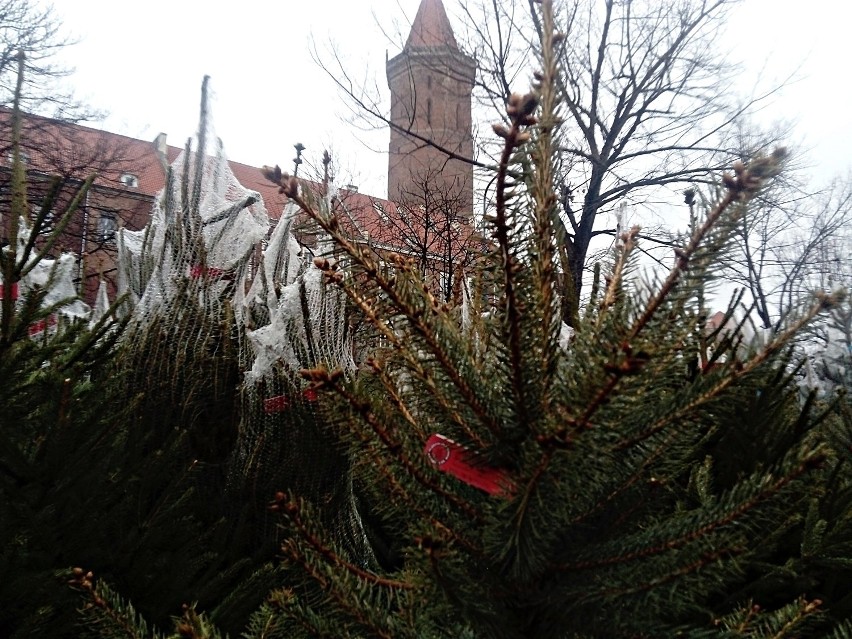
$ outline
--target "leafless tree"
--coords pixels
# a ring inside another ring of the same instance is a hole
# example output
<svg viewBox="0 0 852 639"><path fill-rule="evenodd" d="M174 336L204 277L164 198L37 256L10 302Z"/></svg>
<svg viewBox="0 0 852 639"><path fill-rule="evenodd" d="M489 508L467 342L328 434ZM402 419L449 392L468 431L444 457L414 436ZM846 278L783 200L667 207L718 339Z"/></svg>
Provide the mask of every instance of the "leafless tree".
<svg viewBox="0 0 852 639"><path fill-rule="evenodd" d="M752 300L754 312L762 328L777 331L781 329L804 300L818 291L828 291L841 287L849 289L852 285L852 176L836 179L823 190L813 193L804 188L781 184L765 193L750 207L747 215L742 216L734 237L735 248L725 262L725 275L727 279L745 288Z"/></svg>
<svg viewBox="0 0 852 639"><path fill-rule="evenodd" d="M435 188L436 179L429 173L413 177L410 186L398 201L391 204L393 210L379 212L381 222L371 233L371 239L377 246L386 247L414 259L421 274L430 280L443 301L450 301L453 297L455 287L478 247L470 215L466 212L464 184L448 185L441 182L441 188Z"/></svg>
<svg viewBox="0 0 852 639"><path fill-rule="evenodd" d="M625 202L642 205L650 201L671 201L672 194L688 185L713 182L722 170L751 152L738 146L743 119L774 90L746 97L735 96L728 87L739 69L725 59L716 44L737 0L678 0L670 3L653 0L564 0L559 8L564 34L561 52L563 126L558 164L561 200L554 212L564 280L564 319L572 324L579 309L581 291L593 241L601 235L616 236L617 229L602 226L602 216ZM478 62L475 92L479 121L501 118L511 91L525 91L535 65L536 17L532 1L461 0L459 14L464 20L458 37L462 48ZM350 78L340 56L323 64L348 99L354 111L375 124L395 126L378 97ZM482 170L485 184L492 166L488 137L480 137L473 163ZM776 130L761 136L761 147L772 147L781 139ZM669 239L646 232L647 239L667 244Z"/></svg>
<svg viewBox="0 0 852 639"><path fill-rule="evenodd" d="M16 58L20 51L25 55L25 82L22 93L21 107L24 112L38 113L65 120L90 120L95 114L91 108L76 100L70 92L61 88L58 81L67 76L73 71L57 62L57 54L75 41L64 33L62 24L51 4L34 0L0 0L0 102L4 107L10 107L15 87L17 72Z"/></svg>

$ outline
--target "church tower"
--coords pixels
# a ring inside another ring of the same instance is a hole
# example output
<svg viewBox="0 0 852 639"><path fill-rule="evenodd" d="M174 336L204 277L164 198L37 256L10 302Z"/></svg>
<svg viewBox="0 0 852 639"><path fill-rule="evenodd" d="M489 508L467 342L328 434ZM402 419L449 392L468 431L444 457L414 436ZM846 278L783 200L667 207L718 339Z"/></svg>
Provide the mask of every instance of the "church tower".
<svg viewBox="0 0 852 639"><path fill-rule="evenodd" d="M413 196L424 193L424 185L444 199L450 197L459 202L459 216L472 214L473 192L473 172L471 164L451 157L448 152L467 158L473 158L473 143L471 117L471 97L476 68L474 60L459 50L442 0L421 0L409 37L401 53L388 61L386 66L387 78L391 94L391 124L388 178L388 199L394 201L411 201Z"/></svg>

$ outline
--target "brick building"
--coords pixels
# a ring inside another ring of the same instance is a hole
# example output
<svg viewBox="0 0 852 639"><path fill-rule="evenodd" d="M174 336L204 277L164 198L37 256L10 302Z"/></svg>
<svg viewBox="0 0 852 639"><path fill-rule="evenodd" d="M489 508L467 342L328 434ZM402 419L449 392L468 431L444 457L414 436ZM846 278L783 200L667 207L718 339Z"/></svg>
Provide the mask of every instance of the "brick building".
<svg viewBox="0 0 852 639"><path fill-rule="evenodd" d="M403 51L386 64L392 98L388 177L389 199L378 198L342 188L334 205L343 225L354 237L381 252L390 250L412 258L433 287L448 299L463 269L480 247L472 226L473 166L447 155L446 151L472 158L471 93L475 68L473 60L460 52L441 0L422 0ZM165 184L166 170L183 149L169 144L163 132L150 142L38 116L25 115L21 148L28 172L30 209L33 216L54 176L60 177L62 188L56 209L67 203L90 173L98 177L52 252L69 252L77 257L76 282L85 301L93 302L101 277L111 284L110 295L115 293L116 233L121 227L136 231L147 225L155 198ZM273 224L280 218L287 200L274 185L264 179L259 168L230 161L233 174L244 187L260 193ZM10 166L10 111L0 111L0 240L7 236ZM49 224L41 233L50 233Z"/></svg>

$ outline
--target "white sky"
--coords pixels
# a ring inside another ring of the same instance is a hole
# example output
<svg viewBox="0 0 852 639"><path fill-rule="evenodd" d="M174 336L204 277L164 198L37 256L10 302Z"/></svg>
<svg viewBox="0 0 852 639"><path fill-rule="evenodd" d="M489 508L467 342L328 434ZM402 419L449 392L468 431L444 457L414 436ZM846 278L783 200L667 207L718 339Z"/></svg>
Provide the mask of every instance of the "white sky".
<svg viewBox="0 0 852 639"><path fill-rule="evenodd" d="M383 196L386 186L386 158L359 145L345 119L347 109L328 78L311 59L312 41L324 52L333 40L355 78L385 87L384 68L386 49L393 57L399 50L381 30L407 29L420 0L242 0L238 2L211 2L207 0L53 0L69 32L82 41L64 53L66 63L77 68L71 82L80 97L111 113L102 128L151 141L162 130L172 145L181 146L196 129L202 76L212 75L214 125L231 159L251 165L276 164L290 170L296 141L306 145L305 162L319 164L323 148L329 148L340 165L341 181L358 183L363 191ZM819 183L852 168L852 88L848 72L852 50L849 29L852 19L852 4L844 0L746 0L732 15L723 47L732 49L732 57L746 62L743 91L795 73L799 80L784 90L763 113L767 122L781 117L795 122L797 138L811 148L809 159ZM382 131L366 137L373 146L386 148L389 133ZM457 0L444 0L451 17Z"/></svg>

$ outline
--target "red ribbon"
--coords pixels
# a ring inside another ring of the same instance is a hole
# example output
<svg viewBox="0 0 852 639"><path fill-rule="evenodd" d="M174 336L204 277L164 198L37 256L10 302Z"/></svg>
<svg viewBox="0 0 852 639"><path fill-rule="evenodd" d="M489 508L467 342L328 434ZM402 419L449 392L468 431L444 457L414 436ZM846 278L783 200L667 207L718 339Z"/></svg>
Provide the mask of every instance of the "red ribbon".
<svg viewBox="0 0 852 639"><path fill-rule="evenodd" d="M233 272L227 270L214 267L208 267L200 265L193 265L190 270L190 277L197 279L207 276L213 279L233 280Z"/></svg>
<svg viewBox="0 0 852 639"><path fill-rule="evenodd" d="M28 332L29 336L34 336L56 325L57 323L57 316L52 314L46 318L35 322L28 327Z"/></svg>

